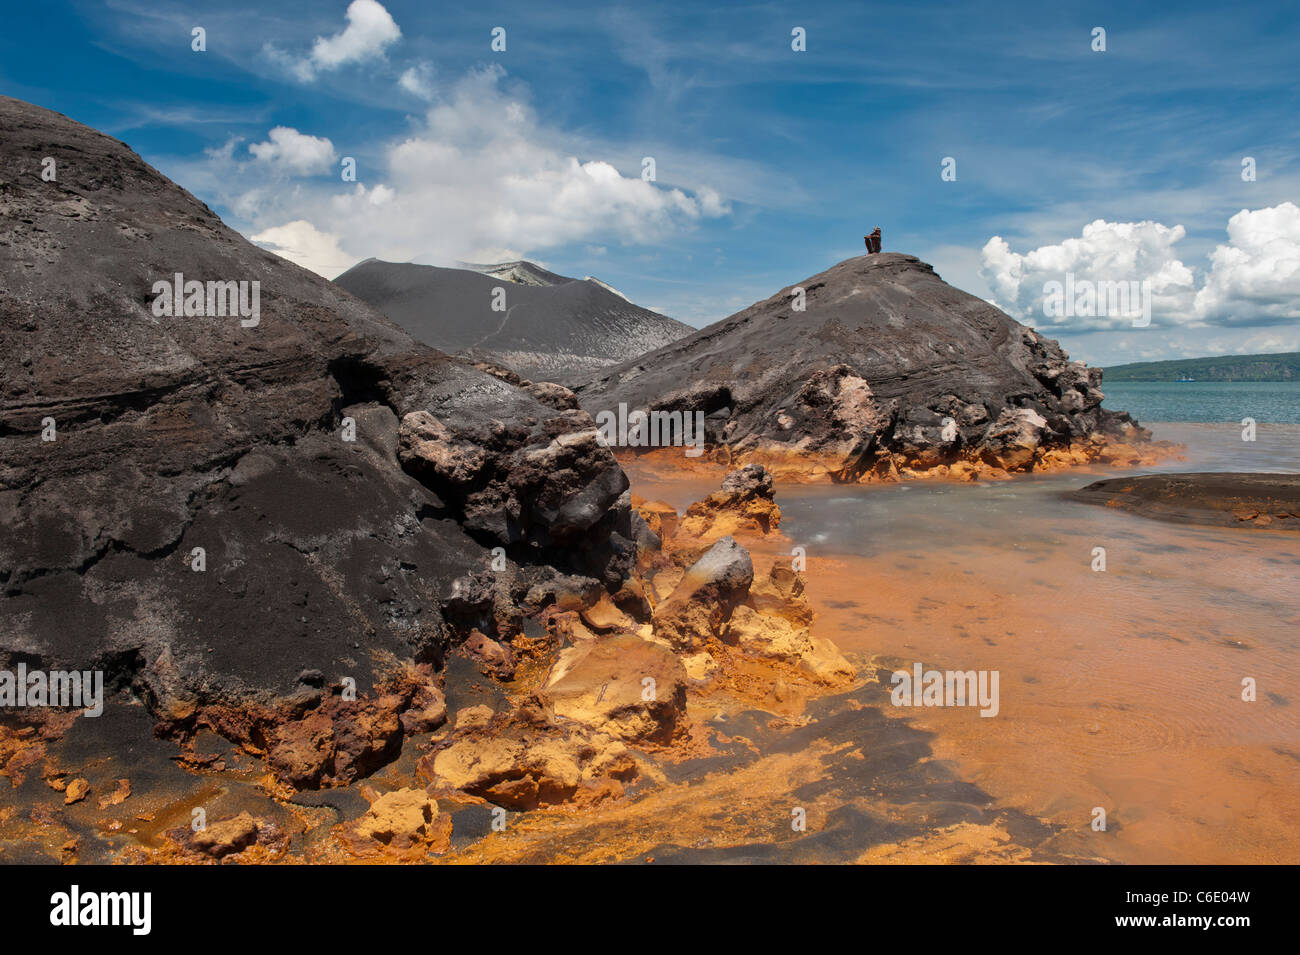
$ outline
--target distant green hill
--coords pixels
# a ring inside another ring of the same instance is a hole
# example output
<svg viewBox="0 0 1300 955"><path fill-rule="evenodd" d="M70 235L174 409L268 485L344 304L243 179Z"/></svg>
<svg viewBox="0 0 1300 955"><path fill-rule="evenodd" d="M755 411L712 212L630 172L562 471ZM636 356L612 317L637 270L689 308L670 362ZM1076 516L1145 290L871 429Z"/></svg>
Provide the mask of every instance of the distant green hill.
<svg viewBox="0 0 1300 955"><path fill-rule="evenodd" d="M1240 382L1300 380L1300 352L1214 357L1125 364L1104 368L1104 383L1130 381L1174 381L1185 376L1200 381Z"/></svg>

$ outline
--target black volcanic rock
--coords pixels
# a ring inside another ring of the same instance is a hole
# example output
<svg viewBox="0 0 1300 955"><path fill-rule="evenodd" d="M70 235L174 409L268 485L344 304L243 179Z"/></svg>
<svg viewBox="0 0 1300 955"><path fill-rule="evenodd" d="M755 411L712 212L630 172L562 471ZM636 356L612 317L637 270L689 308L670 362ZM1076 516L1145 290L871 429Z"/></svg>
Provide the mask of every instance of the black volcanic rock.
<svg viewBox="0 0 1300 955"><path fill-rule="evenodd" d="M159 713L246 702L272 707L351 678L367 694L392 661L437 661L475 625L492 637L512 622L512 600L564 569L617 582L628 566L634 528L622 472L580 411L561 411L500 379L423 345L342 289L249 243L119 142L45 109L0 96L0 559L0 666L100 669L134 690ZM152 285L177 273L189 280L260 282L260 321L246 328L238 317L157 317ZM345 778L391 750L391 736L338 751L309 768L312 779ZM440 471L430 462L452 452L473 457L473 469ZM43 157L55 159L56 181L42 181ZM420 448L404 438L424 426Z"/></svg>
<svg viewBox="0 0 1300 955"><path fill-rule="evenodd" d="M1067 494L1073 500L1132 512L1148 517L1182 523L1275 530L1300 530L1300 475L1276 473L1200 472L1192 473L1156 474L1102 480Z"/></svg>
<svg viewBox="0 0 1300 955"><path fill-rule="evenodd" d="M625 401L630 409L703 412L710 447L725 446L735 458L779 463L784 459L813 462L839 480L852 480L869 471L898 465L925 467L967 458L1013 469L1029 467L1040 450L1081 442L1093 435L1142 437L1129 416L1101 408L1100 371L1069 360L1058 344L1021 325L990 304L944 283L929 265L908 254L886 253L849 259L802 282L807 310L797 311L794 286L683 339L602 373L576 389L582 407L595 417Z"/></svg>
<svg viewBox="0 0 1300 955"><path fill-rule="evenodd" d="M338 285L370 304L422 342L446 351L504 365L528 379L567 382L659 347L692 332L689 326L635 305L597 281L565 278L526 262L460 269L384 262L370 258L334 279ZM493 310L494 290L503 288L505 311Z"/></svg>

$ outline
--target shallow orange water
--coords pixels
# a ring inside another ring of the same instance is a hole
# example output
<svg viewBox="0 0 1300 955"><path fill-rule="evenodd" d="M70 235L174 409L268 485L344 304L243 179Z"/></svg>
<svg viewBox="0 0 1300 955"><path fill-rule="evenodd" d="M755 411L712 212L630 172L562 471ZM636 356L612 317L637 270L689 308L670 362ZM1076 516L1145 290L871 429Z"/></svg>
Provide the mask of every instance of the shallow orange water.
<svg viewBox="0 0 1300 955"><path fill-rule="evenodd" d="M860 659L885 658L890 669L919 661L935 669L998 670L1000 713L983 719L975 708L897 708L894 713L936 733L934 752L1001 802L1079 833L1079 852L1129 863L1298 863L1300 853L1300 535L1168 524L1064 500L1060 492L1094 479L1086 475L1065 475L986 486L778 488L787 548L805 547L809 593L819 613L814 629ZM1192 438L1190 459L1178 471L1232 461L1231 432L1168 429L1157 437ZM678 505L699 496L701 482L640 482L633 471L634 490ZM1244 677L1256 681L1256 702L1242 700ZM1090 828L1098 806L1107 813L1104 833ZM1093 570L1096 547L1106 549L1106 571ZM1291 448L1274 449L1284 463Z"/></svg>

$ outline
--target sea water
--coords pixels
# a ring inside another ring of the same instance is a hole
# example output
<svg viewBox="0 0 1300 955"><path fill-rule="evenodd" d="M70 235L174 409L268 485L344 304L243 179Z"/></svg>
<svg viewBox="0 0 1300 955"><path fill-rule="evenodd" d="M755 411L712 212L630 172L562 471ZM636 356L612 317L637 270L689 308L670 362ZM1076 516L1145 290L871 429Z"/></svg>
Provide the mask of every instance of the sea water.
<svg viewBox="0 0 1300 955"><path fill-rule="evenodd" d="M1238 422L1247 417L1259 422L1300 424L1300 382L1107 382L1103 381L1102 390L1106 396L1102 407L1127 411L1144 425L1148 422Z"/></svg>

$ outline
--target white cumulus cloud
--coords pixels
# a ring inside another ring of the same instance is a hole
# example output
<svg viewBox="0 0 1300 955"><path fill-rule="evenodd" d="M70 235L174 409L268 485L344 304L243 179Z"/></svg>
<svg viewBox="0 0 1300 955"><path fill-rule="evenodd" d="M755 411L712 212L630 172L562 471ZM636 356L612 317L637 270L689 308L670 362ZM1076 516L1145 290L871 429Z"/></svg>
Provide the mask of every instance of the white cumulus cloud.
<svg viewBox="0 0 1300 955"><path fill-rule="evenodd" d="M353 0L346 9L347 26L340 32L328 37L317 37L308 56L301 58L293 58L268 46L268 53L288 66L297 77L305 82L311 82L319 72L333 70L350 63L356 63L383 56L385 50L402 36L400 29L384 6L376 0Z"/></svg>
<svg viewBox="0 0 1300 955"><path fill-rule="evenodd" d="M1155 222L1121 223L1098 220L1085 226L1080 237L1067 239L1059 244L1043 246L1024 254L1014 252L1001 236L993 236L983 248L980 272L989 286L996 304L1017 318L1045 331L1065 326L1075 330L1132 327L1131 315L1104 314L1049 316L1043 304L1051 283L1064 283L1068 273L1074 282L1149 282L1153 313L1167 323L1184 323L1194 320L1195 275L1179 258L1174 247L1186 234L1182 225L1171 227Z"/></svg>
<svg viewBox="0 0 1300 955"><path fill-rule="evenodd" d="M336 261L335 251L346 250L353 260L370 256L392 260L445 264L519 257L574 242L654 243L710 217L729 214L729 206L716 191L700 186L694 193L641 180L639 167L628 176L604 159L578 156L562 146L559 132L542 124L526 100L503 89L504 69L494 66L470 73L436 101L417 130L387 145L375 160L359 164L358 183L347 192L323 186L285 192L252 181L231 204L253 222L259 236L269 235L271 226L293 227L282 248L303 248L303 255L281 253L300 262ZM318 235L336 236L336 246L325 255L319 247Z"/></svg>
<svg viewBox="0 0 1300 955"><path fill-rule="evenodd" d="M277 164L291 172L299 174L310 174L330 171L335 159L335 148L328 138L316 137L304 134L293 128L280 126L270 130L267 142L250 144L248 150L257 160L268 163Z"/></svg>
<svg viewBox="0 0 1300 955"><path fill-rule="evenodd" d="M338 245L338 236L322 232L305 220L298 220L265 230L250 236L253 242L311 271L331 279L345 271L358 261L357 257L348 255Z"/></svg>
<svg viewBox="0 0 1300 955"><path fill-rule="evenodd" d="M1289 201L1275 207L1252 211L1243 209L1229 219L1227 230L1230 242L1218 246L1210 255L1211 267L1203 288L1196 295L1196 312L1207 322L1224 325L1264 325L1300 318L1300 208Z"/></svg>
<svg viewBox="0 0 1300 955"><path fill-rule="evenodd" d="M1185 236L1185 228L1153 222L1119 223L1097 220L1084 227L1080 237L1017 254L1001 236L993 236L982 249L980 272L992 292L993 303L1019 319L1047 331L1089 331L1124 328L1131 320L1123 315L1048 315L1044 305L1048 283L1063 283L1069 273L1075 282L1149 282L1154 325L1192 327L1231 327L1281 325L1300 318L1300 207L1289 201L1273 207L1239 211L1227 223L1228 240L1208 255L1208 267L1195 270L1180 260L1176 246Z"/></svg>

